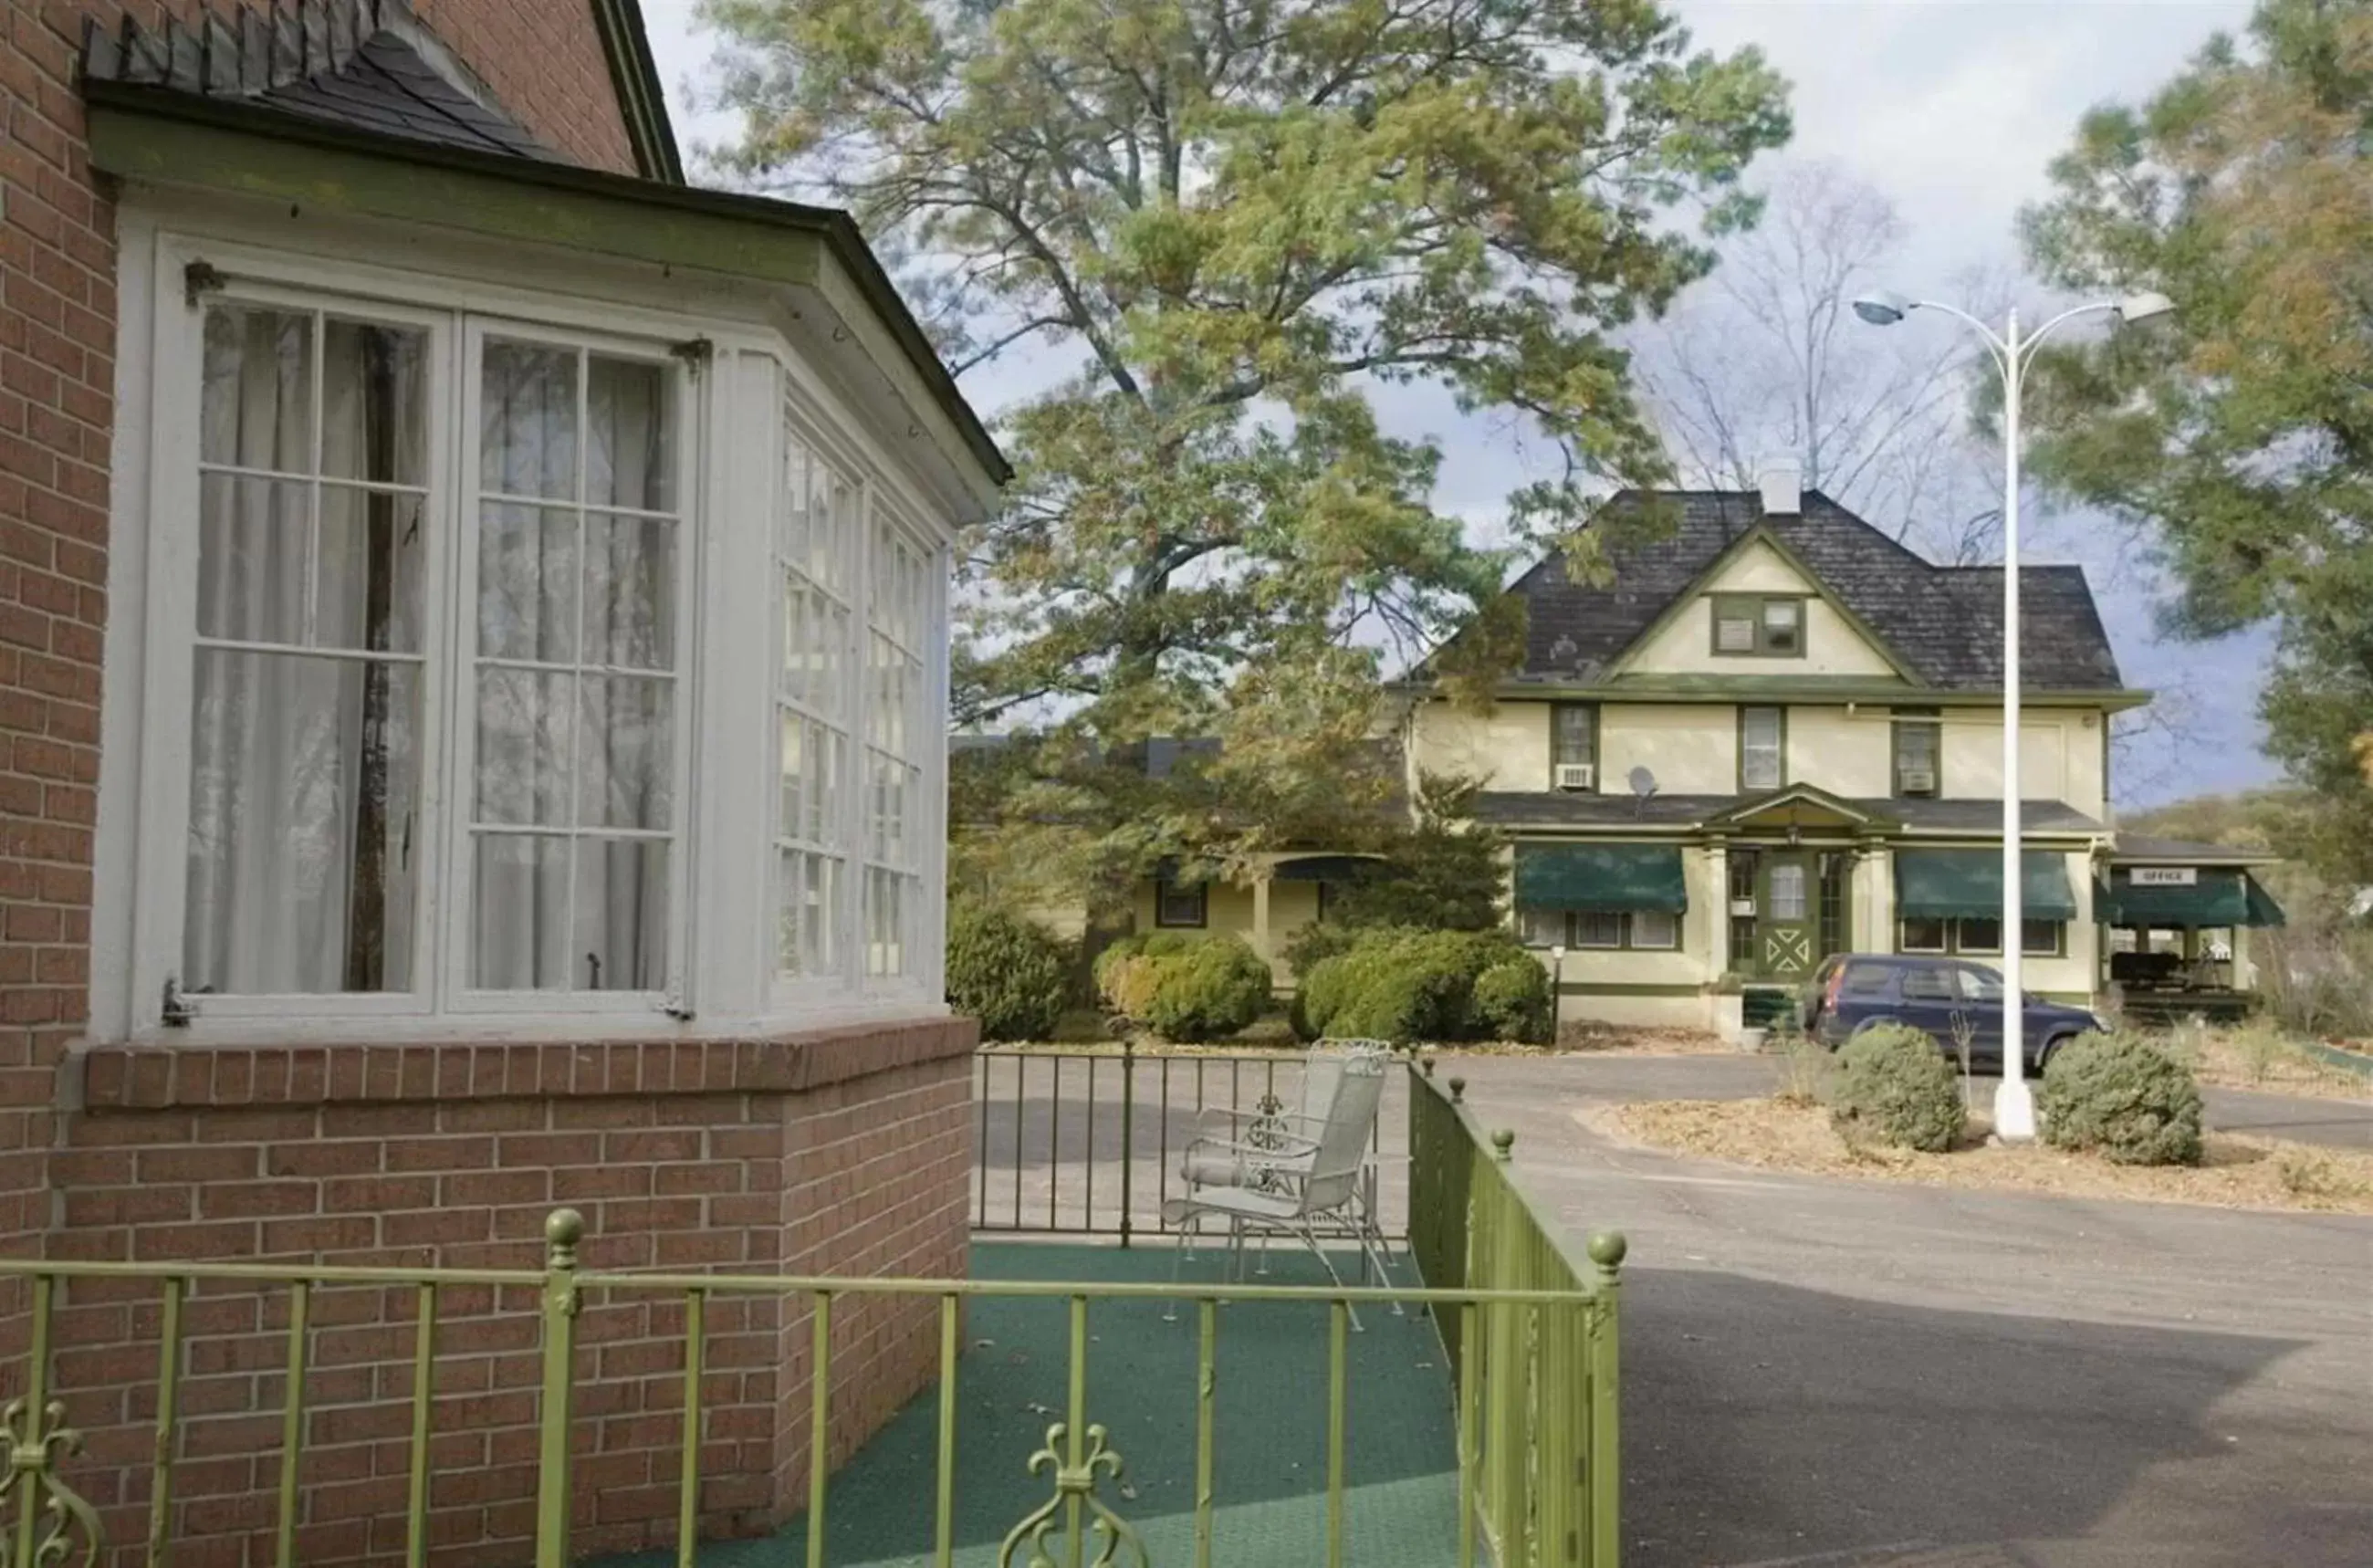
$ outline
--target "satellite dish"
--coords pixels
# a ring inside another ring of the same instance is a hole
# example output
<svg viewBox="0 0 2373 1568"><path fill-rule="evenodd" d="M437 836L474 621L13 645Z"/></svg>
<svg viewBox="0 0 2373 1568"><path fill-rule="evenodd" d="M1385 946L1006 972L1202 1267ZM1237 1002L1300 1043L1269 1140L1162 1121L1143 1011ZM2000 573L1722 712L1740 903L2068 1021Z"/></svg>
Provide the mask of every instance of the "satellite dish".
<svg viewBox="0 0 2373 1568"><path fill-rule="evenodd" d="M1632 767L1628 774L1629 785L1635 796L1643 802L1654 796L1659 787L1652 771L1645 766Z"/></svg>

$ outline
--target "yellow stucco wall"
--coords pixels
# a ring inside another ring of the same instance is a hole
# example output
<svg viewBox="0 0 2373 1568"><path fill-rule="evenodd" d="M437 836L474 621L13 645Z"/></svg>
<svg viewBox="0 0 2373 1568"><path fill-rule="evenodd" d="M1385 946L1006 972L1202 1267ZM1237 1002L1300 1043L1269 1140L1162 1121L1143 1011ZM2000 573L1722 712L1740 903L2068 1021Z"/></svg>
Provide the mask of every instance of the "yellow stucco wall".
<svg viewBox="0 0 2373 1568"><path fill-rule="evenodd" d="M1601 706L1599 722L1601 769L1598 782L1601 793L1627 794L1630 770L1638 766L1651 769L1661 793L1730 793L1736 781L1736 719L1732 708L1717 705L1609 703Z"/></svg>
<svg viewBox="0 0 2373 1568"><path fill-rule="evenodd" d="M1808 784L1848 799L1883 798L1892 794L1892 730L1886 712L1864 708L1850 711L1844 707L1790 706L1786 718L1786 776L1788 782Z"/></svg>
<svg viewBox="0 0 2373 1568"><path fill-rule="evenodd" d="M2102 734L2107 716L2095 710L2030 708L2021 713L2021 799L2060 800L2089 815L2101 818L2106 808ZM1947 709L1944 730L1942 793L1949 798L2001 798L2002 717L1998 709Z"/></svg>
<svg viewBox="0 0 2373 1568"><path fill-rule="evenodd" d="M1777 553L1759 544L1742 553L1677 616L1623 661L1619 670L1625 673L1724 673L1762 675L1864 675L1892 678L1895 669ZM1713 653L1711 594L1744 591L1815 594L1806 607L1803 658L1754 658Z"/></svg>
<svg viewBox="0 0 2373 1568"><path fill-rule="evenodd" d="M1550 705L1543 702L1502 702L1487 714L1469 713L1444 701L1419 704L1413 715L1410 751L1418 770L1467 778L1493 790L1533 790L1549 788L1550 778Z"/></svg>

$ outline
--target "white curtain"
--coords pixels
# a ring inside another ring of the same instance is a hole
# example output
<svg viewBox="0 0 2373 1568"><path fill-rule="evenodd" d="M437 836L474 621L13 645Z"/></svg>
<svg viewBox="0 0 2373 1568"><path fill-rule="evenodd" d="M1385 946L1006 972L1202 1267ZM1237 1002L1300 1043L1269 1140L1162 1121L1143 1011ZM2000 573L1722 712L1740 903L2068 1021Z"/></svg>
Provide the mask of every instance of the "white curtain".
<svg viewBox="0 0 2373 1568"><path fill-rule="evenodd" d="M303 649L418 654L425 514L419 496L358 488L349 482L418 483L425 450L419 334L269 311L216 308L206 321L202 409L201 528L183 984L193 990L256 994L409 989L418 863L419 671L412 662L308 655ZM313 410L317 353L322 409Z"/></svg>
<svg viewBox="0 0 2373 1568"><path fill-rule="evenodd" d="M480 480L483 492L518 499L485 501L481 516L476 848L472 983L483 989L660 989L667 982L669 843L656 838L614 837L617 830L672 833L677 521L615 511L670 513L675 506L670 373L664 367L497 341L485 353ZM580 469L578 427L580 405L586 428Z"/></svg>

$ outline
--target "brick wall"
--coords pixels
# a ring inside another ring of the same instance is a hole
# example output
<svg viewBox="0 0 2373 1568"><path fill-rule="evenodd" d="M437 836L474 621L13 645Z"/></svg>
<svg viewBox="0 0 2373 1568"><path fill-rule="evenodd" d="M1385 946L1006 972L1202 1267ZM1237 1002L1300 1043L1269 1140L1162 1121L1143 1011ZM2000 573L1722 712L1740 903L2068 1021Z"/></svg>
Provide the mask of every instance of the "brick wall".
<svg viewBox="0 0 2373 1568"><path fill-rule="evenodd" d="M91 897L117 311L114 213L88 166L82 105L72 76L87 19L115 26L128 15L148 25L199 14L199 0L0 0L0 1250L23 1250L46 1223L42 1153L52 1141L48 1085L60 1055L87 1021ZM416 0L418 14L534 134L581 162L630 173L634 163L588 0ZM21 1292L0 1292L0 1350L21 1325Z"/></svg>
<svg viewBox="0 0 2373 1568"><path fill-rule="evenodd" d="M107 1048L76 1059L88 1107L65 1118L52 1168L61 1222L47 1245L60 1259L260 1260L510 1270L542 1268L544 1222L556 1204L584 1214L583 1268L950 1278L964 1272L971 1142L968 1023L945 1022L778 1042L584 1047L512 1046L170 1051ZM416 1296L408 1289L324 1287L314 1295L298 1558L310 1565L400 1559L403 1543ZM439 1302L430 1520L438 1562L519 1563L533 1527L540 1330L533 1291L451 1287ZM212 1284L192 1295L186 1319L183 1461L175 1476L176 1564L202 1568L268 1562L280 1462L288 1302L285 1290ZM581 1552L626 1550L672 1542L680 1462L684 1308L673 1297L591 1296L579 1321L575 1543ZM806 1496L811 1321L805 1298L716 1299L707 1305L702 1511L705 1534L749 1536L788 1519ZM55 1388L89 1446L65 1474L102 1512L112 1565L140 1562L151 1493L159 1285L82 1281L68 1290L55 1321ZM834 1312L833 1463L841 1460L929 1381L937 1364L937 1299L845 1298Z"/></svg>

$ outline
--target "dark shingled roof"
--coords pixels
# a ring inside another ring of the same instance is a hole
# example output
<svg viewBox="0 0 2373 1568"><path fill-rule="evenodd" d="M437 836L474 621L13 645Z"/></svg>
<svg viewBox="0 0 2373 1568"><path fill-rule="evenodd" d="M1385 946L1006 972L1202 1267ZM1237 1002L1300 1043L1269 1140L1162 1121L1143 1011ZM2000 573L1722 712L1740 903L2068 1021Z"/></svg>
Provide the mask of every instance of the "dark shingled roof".
<svg viewBox="0 0 2373 1568"><path fill-rule="evenodd" d="M1613 585L1600 590L1568 581L1561 555L1552 552L1509 588L1528 602L1527 654L1514 681L1593 685L1730 547L1759 523L1813 571L1829 595L1867 625L1929 686L1946 690L1998 690L2002 684L2001 567L1946 568L1933 565L1818 491L1807 490L1799 513L1765 516L1754 491L1663 492L1674 513L1672 532L1615 556ZM2022 685L2036 691L2101 691L2122 686L2120 673L2081 567L2023 567ZM1648 497L1630 491L1610 499L1610 508L1638 508Z"/></svg>
<svg viewBox="0 0 2373 1568"><path fill-rule="evenodd" d="M1477 797L1475 813L1479 821L1511 827L1623 827L1633 824L1688 827L1766 797L1758 795L1655 795L1643 803L1630 796L1573 791L1484 791ZM1846 802L1875 816L1893 819L1911 828L1983 833L2000 828L2002 802L1982 799L1855 799ZM2103 824L2060 801L2022 802L2022 831L2033 833L2087 833L2106 831Z"/></svg>
<svg viewBox="0 0 2373 1568"><path fill-rule="evenodd" d="M292 6L275 3L264 13L240 6L228 21L209 10L198 22L168 21L160 30L126 19L115 33L92 21L86 32L84 78L240 100L316 121L443 146L560 162L561 158L523 129L413 13L409 0L300 0Z"/></svg>

